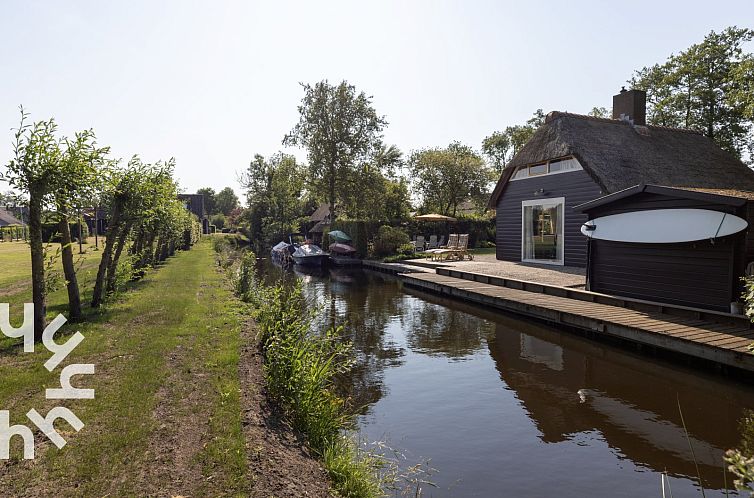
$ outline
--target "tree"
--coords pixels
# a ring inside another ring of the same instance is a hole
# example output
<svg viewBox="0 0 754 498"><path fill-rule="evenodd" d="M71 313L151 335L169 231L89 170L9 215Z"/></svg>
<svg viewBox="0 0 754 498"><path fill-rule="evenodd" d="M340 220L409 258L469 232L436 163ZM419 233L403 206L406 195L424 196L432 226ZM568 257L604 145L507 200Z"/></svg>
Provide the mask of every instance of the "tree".
<svg viewBox="0 0 754 498"><path fill-rule="evenodd" d="M138 227L138 236L133 245L133 252L141 255L142 265L154 259L163 260L170 251L169 245L173 235L172 229L164 229L176 218L177 186L172 178L174 160L152 164L144 164L138 156L133 156L125 168L113 170L106 180L104 194L109 210L108 226L106 240L95 283L92 300L92 307L100 306L106 295L115 290L118 263L133 229Z"/></svg>
<svg viewBox="0 0 754 498"><path fill-rule="evenodd" d="M417 191L421 193L425 209L438 211L442 214L456 215L457 205L469 198L479 198L485 195L490 182L494 180L494 171L487 167L481 157L469 147L458 142L454 142L444 149L436 148L417 151L412 154L409 161L411 177Z"/></svg>
<svg viewBox="0 0 754 498"><path fill-rule="evenodd" d="M226 187L215 195L215 200L216 212L224 214L226 217L232 211L239 206L239 200L232 188Z"/></svg>
<svg viewBox="0 0 754 498"><path fill-rule="evenodd" d="M61 255L69 302L69 319L79 318L82 314L80 294L73 254L70 222L75 216L75 210L81 208L90 199L97 196L101 166L105 163L105 157L110 148L97 148L93 130L87 130L76 134L74 141L65 138L61 141L64 146L61 154L59 166L62 177L60 183L53 193L53 200L57 215L61 240Z"/></svg>
<svg viewBox="0 0 754 498"><path fill-rule="evenodd" d="M381 145L381 133L386 123L384 117L378 116L368 96L364 92L357 93L356 88L345 81L336 86L331 85L325 80L313 85L303 84L304 96L298 108L300 116L299 122L283 140L283 145L302 146L307 149L310 178L314 186L328 201L333 219L336 215L337 204L342 194L338 187L348 173L352 172L373 155L373 151Z"/></svg>
<svg viewBox="0 0 754 498"><path fill-rule="evenodd" d="M214 189L210 187L205 187L197 190L196 194L202 194L204 198L204 202L205 208L207 215L211 215L216 214L216 194Z"/></svg>
<svg viewBox="0 0 754 498"><path fill-rule="evenodd" d="M498 173L501 174L504 167L509 158L509 153L512 147L511 135L508 132L509 128L504 132L496 131L482 141L482 151L487 157L489 161Z"/></svg>
<svg viewBox="0 0 754 498"><path fill-rule="evenodd" d="M34 306L34 336L36 341L41 341L46 322L46 302L44 248L42 236L42 217L43 209L49 201L51 193L55 192L64 178L60 169L61 150L55 135L58 127L53 119L31 123L27 123L28 116L21 107L21 123L14 135L14 156L7 165L3 179L12 187L27 193L29 197L29 218L28 223L30 243L32 274L32 295Z"/></svg>
<svg viewBox="0 0 754 498"><path fill-rule="evenodd" d="M590 116L600 118L611 118L611 114L606 107L593 107L591 111L587 114Z"/></svg>
<svg viewBox="0 0 754 498"><path fill-rule="evenodd" d="M699 132L712 139L722 148L738 157L746 150L752 148L752 117L748 111L747 102L751 100L752 90L750 81L753 54L744 52L742 46L754 38L754 30L731 27L719 33L712 31L702 41L675 55L671 55L666 62L636 71L629 82L633 87L647 92L648 120L650 124L688 128Z"/></svg>
<svg viewBox="0 0 754 498"><path fill-rule="evenodd" d="M504 131L496 131L482 141L482 151L497 173L500 174L505 166L515 155L531 138L536 131L545 122L545 116L542 109L537 109L524 125L507 126Z"/></svg>
<svg viewBox="0 0 754 498"><path fill-rule="evenodd" d="M241 184L246 191L249 208L247 214L250 225L251 238L258 243L269 246L290 234L299 230L303 215L304 167L297 162L294 156L282 153L278 153L267 159L257 153L241 179Z"/></svg>
<svg viewBox="0 0 754 498"><path fill-rule="evenodd" d="M366 164L357 170L348 172L342 180L343 190L341 197L341 210L343 214L353 219L366 220L393 221L407 218L410 207L410 196L404 178L392 179L384 175L372 164Z"/></svg>

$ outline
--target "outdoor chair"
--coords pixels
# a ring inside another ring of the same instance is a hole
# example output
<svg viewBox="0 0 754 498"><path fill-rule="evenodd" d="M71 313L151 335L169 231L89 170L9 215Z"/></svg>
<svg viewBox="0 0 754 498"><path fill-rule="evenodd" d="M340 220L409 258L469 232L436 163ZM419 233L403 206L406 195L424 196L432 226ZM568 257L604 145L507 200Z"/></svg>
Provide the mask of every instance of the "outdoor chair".
<svg viewBox="0 0 754 498"><path fill-rule="evenodd" d="M452 255L462 261L466 256L469 260L473 260L473 255L468 252L468 248L469 234L460 234L458 240L457 248L452 251Z"/></svg>
<svg viewBox="0 0 754 498"><path fill-rule="evenodd" d="M427 249L436 249L439 247L438 240L436 235L431 235L429 241L427 245Z"/></svg>
<svg viewBox="0 0 754 498"><path fill-rule="evenodd" d="M423 235L418 235L420 236L417 236L415 241L413 242L415 251L424 251L425 247L425 239Z"/></svg>
<svg viewBox="0 0 754 498"><path fill-rule="evenodd" d="M432 258L434 261L438 261L448 257L452 255L457 246L459 237L458 234L450 234L449 237L447 246L432 251Z"/></svg>
<svg viewBox="0 0 754 498"><path fill-rule="evenodd" d="M445 242L445 237L446 236L442 235L437 245L438 248L442 248Z"/></svg>

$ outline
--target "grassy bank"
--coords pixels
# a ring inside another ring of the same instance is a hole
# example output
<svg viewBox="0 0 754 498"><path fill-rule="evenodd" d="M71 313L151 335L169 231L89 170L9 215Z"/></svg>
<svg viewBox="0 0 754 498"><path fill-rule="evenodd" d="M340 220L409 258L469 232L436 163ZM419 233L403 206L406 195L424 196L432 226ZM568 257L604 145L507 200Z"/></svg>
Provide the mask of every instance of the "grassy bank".
<svg viewBox="0 0 754 498"><path fill-rule="evenodd" d="M14 495L96 496L157 495L225 496L246 495L250 486L246 465L245 442L241 427L238 372L239 332L244 320L216 269L210 243L204 240L188 252L182 252L132 286L102 312L88 313L85 322L63 327L65 335L78 330L86 337L65 363L94 363L96 375L75 377L74 385L96 389L96 399L54 402L44 400L44 388L58 385L59 370L49 374L41 365L50 355L39 346L36 353L22 353L10 339L0 344L0 408L10 410L12 423L27 423L23 414L33 407L43 414L56 404L72 409L86 425L78 434L61 421L59 429L69 443L61 451L37 436L37 460L21 461L19 440L12 443L13 460L0 463L0 488ZM21 310L13 305L31 300L28 278L28 245L13 243L0 245L0 267L13 269L0 275L0 302L10 302L12 314ZM64 310L65 289L50 295L50 315ZM100 254L94 251L81 270L93 269Z"/></svg>
<svg viewBox="0 0 754 498"><path fill-rule="evenodd" d="M355 441L346 432L354 423L344 399L337 395L335 384L336 377L347 372L353 364L353 353L350 343L344 340L342 330L312 331L313 310L307 310L300 286L263 286L254 277L255 254L248 252L231 268L236 292L243 300L252 303L254 317L259 329L259 340L264 359L265 380L268 392L282 407L293 427L305 436L309 447L320 458L336 491L343 497L372 497L383 496L382 484L384 480L380 473L385 463L380 457L361 451Z"/></svg>

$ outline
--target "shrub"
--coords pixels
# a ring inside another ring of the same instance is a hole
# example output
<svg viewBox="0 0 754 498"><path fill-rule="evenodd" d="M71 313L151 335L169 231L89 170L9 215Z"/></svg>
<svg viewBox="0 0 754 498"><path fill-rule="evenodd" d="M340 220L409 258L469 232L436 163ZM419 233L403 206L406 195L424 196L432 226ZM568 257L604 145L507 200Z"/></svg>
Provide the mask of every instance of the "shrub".
<svg viewBox="0 0 754 498"><path fill-rule="evenodd" d="M402 229L383 225L379 229L374 241L374 254L377 256L386 256L394 253L403 245L411 243L409 237Z"/></svg>
<svg viewBox="0 0 754 498"><path fill-rule="evenodd" d="M408 244L403 244L397 248L397 253L400 255L410 255L414 253L415 251L415 246L410 243L406 243Z"/></svg>
<svg viewBox="0 0 754 498"><path fill-rule="evenodd" d="M225 227L226 223L226 219L225 215L224 215L220 213L220 214L213 215L210 219L210 223L216 226L218 228L217 229L221 230Z"/></svg>

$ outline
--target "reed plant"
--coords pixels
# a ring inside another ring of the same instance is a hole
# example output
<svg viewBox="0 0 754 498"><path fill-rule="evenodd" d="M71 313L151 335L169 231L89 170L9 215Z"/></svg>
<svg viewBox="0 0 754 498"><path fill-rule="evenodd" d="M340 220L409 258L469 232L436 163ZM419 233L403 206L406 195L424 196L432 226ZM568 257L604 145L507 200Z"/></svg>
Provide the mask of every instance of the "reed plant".
<svg viewBox="0 0 754 498"><path fill-rule="evenodd" d="M305 436L312 451L319 457L327 471L334 489L343 497L369 497L383 496L380 468L385 462L379 455L360 450L347 431L353 424L353 417L347 408L345 400L337 394L335 383L337 377L348 372L354 363L352 344L345 340L342 327L332 328L322 332L313 330L313 312L307 308L300 284L268 286L262 284L254 276L255 257L251 251L238 259L231 271L237 296L252 304L254 318L259 328L259 341L264 357L264 370L268 394L279 403L294 428Z"/></svg>

